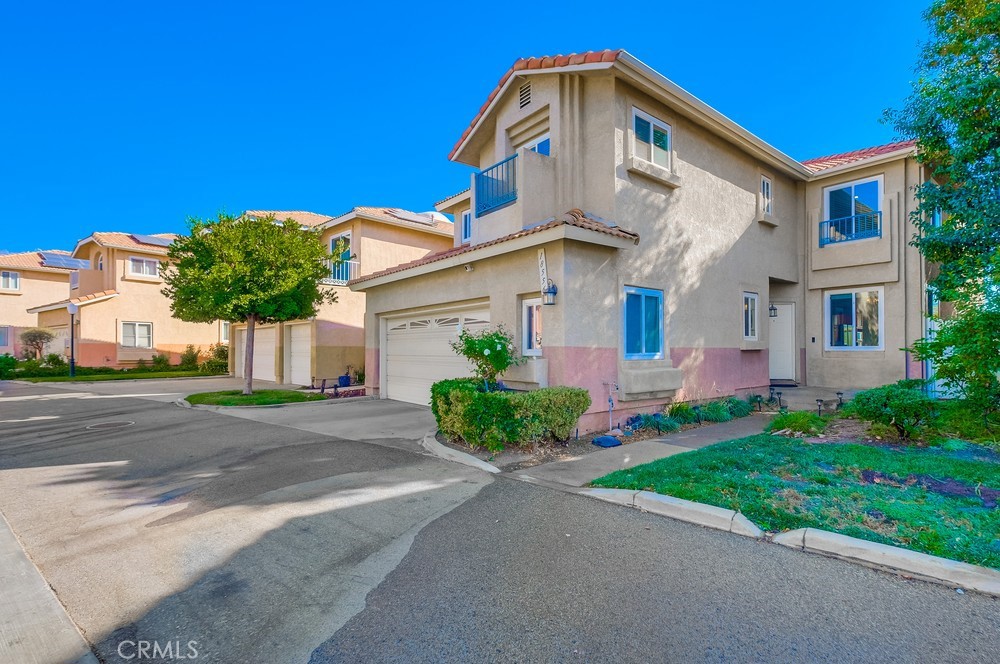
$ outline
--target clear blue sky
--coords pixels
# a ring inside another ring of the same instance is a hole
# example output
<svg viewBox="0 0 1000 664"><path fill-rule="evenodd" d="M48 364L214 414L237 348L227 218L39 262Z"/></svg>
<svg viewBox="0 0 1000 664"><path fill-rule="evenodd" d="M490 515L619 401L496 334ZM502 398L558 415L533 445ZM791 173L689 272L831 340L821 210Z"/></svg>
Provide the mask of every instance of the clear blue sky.
<svg viewBox="0 0 1000 664"><path fill-rule="evenodd" d="M13 2L4 8L0 44L0 249L71 248L76 240L100 229L145 233L181 231L187 218L253 209L302 209L336 215L356 205L387 205L422 211L468 184L468 167L447 162L448 151L501 76L517 57L622 47L782 151L801 159L892 141L893 131L879 122L882 109L900 104L908 92L919 43L927 37L920 14L926 2L911 0L845 0L830 3L774 0L768 3L739 2L653 3L456 3L446 8L411 1L398 6L379 2L101 3Z"/></svg>

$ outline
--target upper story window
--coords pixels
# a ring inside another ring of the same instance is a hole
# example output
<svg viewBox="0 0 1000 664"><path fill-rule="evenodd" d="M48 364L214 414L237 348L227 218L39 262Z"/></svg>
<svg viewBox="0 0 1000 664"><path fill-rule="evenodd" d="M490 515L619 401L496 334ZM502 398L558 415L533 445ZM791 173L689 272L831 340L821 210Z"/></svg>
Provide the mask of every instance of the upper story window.
<svg viewBox="0 0 1000 664"><path fill-rule="evenodd" d="M155 277L159 276L159 261L155 259L134 257L130 257L128 264L128 274L134 276L142 276Z"/></svg>
<svg viewBox="0 0 1000 664"><path fill-rule="evenodd" d="M357 275L352 272L352 267L355 263L350 259L352 258L351 243L352 237L350 231L341 235L331 238L330 245L330 250L332 254L337 255L338 249L338 245L342 243L339 250L339 257L341 260L332 267L331 274L331 279L334 281L345 283Z"/></svg>
<svg viewBox="0 0 1000 664"><path fill-rule="evenodd" d="M522 356L540 356L542 352L542 304L539 298L522 300Z"/></svg>
<svg viewBox="0 0 1000 664"><path fill-rule="evenodd" d="M625 359L661 359L663 355L663 291L626 286L625 290L624 325Z"/></svg>
<svg viewBox="0 0 1000 664"><path fill-rule="evenodd" d="M70 285L71 289L77 289L79 286L79 272L75 271L70 273Z"/></svg>
<svg viewBox="0 0 1000 664"><path fill-rule="evenodd" d="M471 210L466 210L461 213L461 234L460 241L464 243L471 241L471 231L472 221Z"/></svg>
<svg viewBox="0 0 1000 664"><path fill-rule="evenodd" d="M20 280L19 273L15 271L2 271L0 274L0 289L7 290L19 290L20 286Z"/></svg>
<svg viewBox="0 0 1000 664"><path fill-rule="evenodd" d="M937 228L942 226L943 220L943 214L940 208L934 210L931 217L931 223L932 227Z"/></svg>
<svg viewBox="0 0 1000 664"><path fill-rule="evenodd" d="M825 303L826 331L825 346L827 350L883 350L883 344L881 331L884 318L883 287L858 289L829 291L824 295Z"/></svg>
<svg viewBox="0 0 1000 664"><path fill-rule="evenodd" d="M152 323L146 322L122 322L122 346L129 348L152 348Z"/></svg>
<svg viewBox="0 0 1000 664"><path fill-rule="evenodd" d="M766 216L773 215L773 195L772 182L769 177L762 175L761 177L760 190L760 199L761 213Z"/></svg>
<svg viewBox="0 0 1000 664"><path fill-rule="evenodd" d="M96 268L99 272L104 270L104 259L103 255L99 254L98 255L96 262Z"/></svg>
<svg viewBox="0 0 1000 664"><path fill-rule="evenodd" d="M543 155L550 156L550 150L551 146L549 133L546 133L530 141L523 146L529 150Z"/></svg>
<svg viewBox="0 0 1000 664"><path fill-rule="evenodd" d="M633 107L632 112L634 134L633 155L638 158L670 170L670 155L672 138L670 125Z"/></svg>
<svg viewBox="0 0 1000 664"><path fill-rule="evenodd" d="M220 341L227 344L230 340L230 331L231 323L227 321L221 321L220 330Z"/></svg>
<svg viewBox="0 0 1000 664"><path fill-rule="evenodd" d="M824 188L825 220L820 223L819 243L821 247L834 243L871 238L881 237L882 231L881 197L882 193L882 175Z"/></svg>
<svg viewBox="0 0 1000 664"><path fill-rule="evenodd" d="M743 292L743 336L744 340L758 340L758 307L759 297L758 293L752 292Z"/></svg>

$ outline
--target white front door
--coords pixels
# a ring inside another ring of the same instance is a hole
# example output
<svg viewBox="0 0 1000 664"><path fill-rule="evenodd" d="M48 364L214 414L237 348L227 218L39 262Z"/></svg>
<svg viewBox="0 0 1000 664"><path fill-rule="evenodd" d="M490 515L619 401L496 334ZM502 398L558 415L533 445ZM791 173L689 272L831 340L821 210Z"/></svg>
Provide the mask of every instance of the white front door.
<svg viewBox="0 0 1000 664"><path fill-rule="evenodd" d="M769 317L769 375L771 380L795 380L795 337L794 304L775 304L777 311L777 317Z"/></svg>
<svg viewBox="0 0 1000 664"><path fill-rule="evenodd" d="M311 333L312 326L307 324L289 326L289 357L290 373L289 382L296 385L311 386L313 378L312 374Z"/></svg>

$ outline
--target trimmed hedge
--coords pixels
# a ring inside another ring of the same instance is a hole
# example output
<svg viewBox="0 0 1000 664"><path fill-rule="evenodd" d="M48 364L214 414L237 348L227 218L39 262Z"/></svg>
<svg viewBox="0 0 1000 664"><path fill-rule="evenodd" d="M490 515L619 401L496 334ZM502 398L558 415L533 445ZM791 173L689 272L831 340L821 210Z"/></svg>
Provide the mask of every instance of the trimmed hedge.
<svg viewBox="0 0 1000 664"><path fill-rule="evenodd" d="M580 417L591 404L589 392L581 388L565 387L553 387L524 392L501 391L485 392L480 390L481 382L475 379L452 379L435 383L431 389L431 408L440 429L450 440L461 440L474 447L484 447L492 451L501 451L506 445L522 446L546 440L567 440Z"/></svg>
<svg viewBox="0 0 1000 664"><path fill-rule="evenodd" d="M901 438L906 439L916 435L924 425L933 420L935 413L935 401L922 392L923 381L913 380L904 380L896 383L858 392L845 410L849 414L853 414L864 421L893 427Z"/></svg>

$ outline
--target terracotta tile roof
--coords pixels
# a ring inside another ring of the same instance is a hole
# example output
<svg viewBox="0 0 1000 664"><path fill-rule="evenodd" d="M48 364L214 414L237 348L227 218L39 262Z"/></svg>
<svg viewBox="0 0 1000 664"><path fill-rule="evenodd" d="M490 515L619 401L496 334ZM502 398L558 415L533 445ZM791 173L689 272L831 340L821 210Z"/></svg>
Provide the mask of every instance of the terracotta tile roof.
<svg viewBox="0 0 1000 664"><path fill-rule="evenodd" d="M307 211L290 211L268 210L245 210L244 215L259 218L271 215L278 221L283 221L291 219L303 226L314 227L331 220L330 216Z"/></svg>
<svg viewBox="0 0 1000 664"><path fill-rule="evenodd" d="M30 313L38 310L72 303L80 305L84 305L92 301L100 298L118 295L118 290L105 290L78 297L65 299L50 303L36 306L28 310Z"/></svg>
<svg viewBox="0 0 1000 664"><path fill-rule="evenodd" d="M48 271L57 271L70 272L70 269L43 265L43 259L38 250L31 252L27 252L4 254L0 254L0 266L12 268L31 269L38 269ZM40 250L49 253L54 253L68 255L70 253L63 250Z"/></svg>
<svg viewBox="0 0 1000 664"><path fill-rule="evenodd" d="M572 209L557 219L479 244L457 247L430 255L423 258L399 265L352 280L350 284L360 283L379 277L403 271L442 260L538 233L550 229L565 225L572 226L634 241L637 245L639 241L639 235L635 233L607 223L579 209Z"/></svg>
<svg viewBox="0 0 1000 664"><path fill-rule="evenodd" d="M90 240L94 241L101 246L140 250L148 253L167 254L167 247L158 245L146 244L136 240L132 234L121 232L96 232L91 234L88 238L84 238L78 245ZM163 234L152 234L152 237L156 237L173 240L179 237L175 234L169 233Z"/></svg>
<svg viewBox="0 0 1000 664"><path fill-rule="evenodd" d="M801 162L805 167L814 173L820 171L847 164L909 148L915 147L917 141L907 140L852 151L828 156L809 159Z"/></svg>
<svg viewBox="0 0 1000 664"><path fill-rule="evenodd" d="M502 77L454 146L448 156L449 160L453 158L461 145L471 133L488 108L507 82L516 72L526 70L536 70L605 62L614 62L622 54L624 50L605 50L564 55L535 57L518 59Z"/></svg>
<svg viewBox="0 0 1000 664"><path fill-rule="evenodd" d="M403 222L411 225L416 228L431 228L453 234L454 225L449 221L435 218L433 223L426 224L406 218L406 215L421 216L427 215L397 208L366 206L357 206L345 214L353 213L377 219L381 219L396 223Z"/></svg>
<svg viewBox="0 0 1000 664"><path fill-rule="evenodd" d="M463 190L450 195L434 203L435 207L453 198L455 198L471 192L471 188L467 188Z"/></svg>

